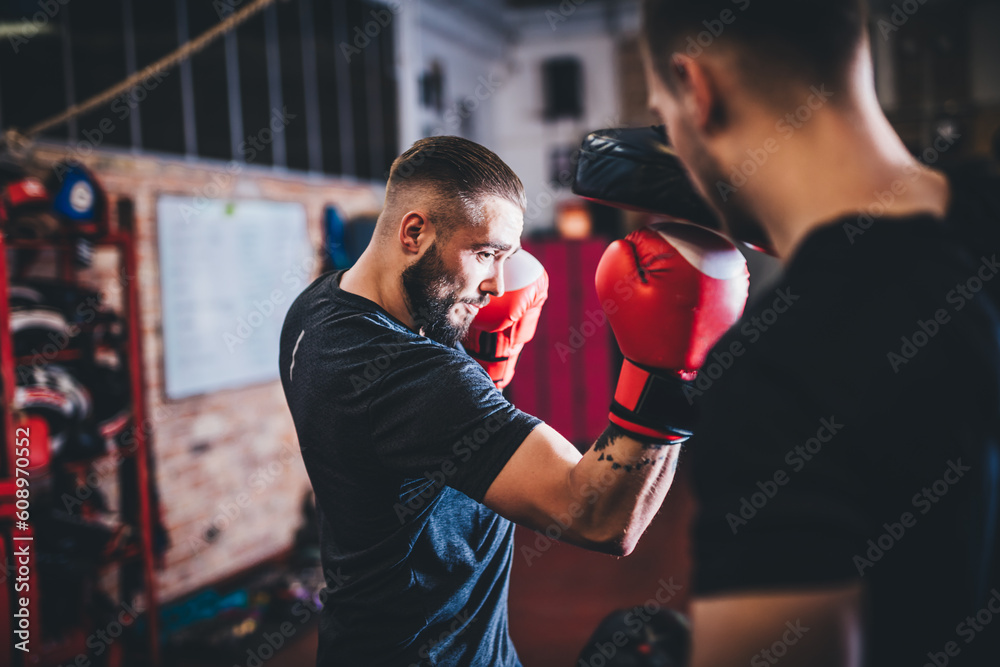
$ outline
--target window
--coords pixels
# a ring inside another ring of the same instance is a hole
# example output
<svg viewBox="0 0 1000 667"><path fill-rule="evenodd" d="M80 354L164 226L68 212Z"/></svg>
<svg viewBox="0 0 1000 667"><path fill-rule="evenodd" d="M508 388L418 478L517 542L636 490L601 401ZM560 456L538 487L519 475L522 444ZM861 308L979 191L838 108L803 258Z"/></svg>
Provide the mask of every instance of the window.
<svg viewBox="0 0 1000 667"><path fill-rule="evenodd" d="M560 57L546 60L542 64L543 82L544 116L545 120L550 121L566 118L578 119L583 115L582 98L582 82L580 61L574 57Z"/></svg>
<svg viewBox="0 0 1000 667"><path fill-rule="evenodd" d="M191 155L380 180L397 153L397 121L393 17L382 4L349 0L292 0L271 6L179 67L67 125L51 129L43 137L81 147L106 146ZM24 25L23 35L9 37L0 44L0 127L25 129L101 91L176 49L181 42L198 36L247 3L243 0L162 0L91 0L84 9L68 3L52 3L51 16L34 3L8 3L0 11L0 20L9 25Z"/></svg>

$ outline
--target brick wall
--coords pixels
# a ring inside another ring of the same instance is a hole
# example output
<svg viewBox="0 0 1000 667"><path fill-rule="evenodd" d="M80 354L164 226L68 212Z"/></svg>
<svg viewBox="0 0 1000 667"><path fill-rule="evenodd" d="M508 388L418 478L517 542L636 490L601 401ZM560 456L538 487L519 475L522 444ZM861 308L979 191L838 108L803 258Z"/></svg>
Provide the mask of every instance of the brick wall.
<svg viewBox="0 0 1000 667"><path fill-rule="evenodd" d="M159 579L161 600L172 599L251 566L288 548L300 521L302 502L310 487L298 451L293 425L278 381L177 400L166 400L163 384L163 348L156 222L157 195L169 194L300 202L306 207L310 238L318 253L322 243L322 215L325 205L337 204L346 216L379 210L379 193L369 185L242 166L234 176L234 165L97 151L85 156L73 154L94 169L110 196L129 196L134 200L141 316L147 408L152 427L152 443L163 516L171 542ZM101 289L114 304L126 278L116 275L114 263L98 256L92 273ZM67 155L65 149L45 145L34 154L39 164L50 164Z"/></svg>

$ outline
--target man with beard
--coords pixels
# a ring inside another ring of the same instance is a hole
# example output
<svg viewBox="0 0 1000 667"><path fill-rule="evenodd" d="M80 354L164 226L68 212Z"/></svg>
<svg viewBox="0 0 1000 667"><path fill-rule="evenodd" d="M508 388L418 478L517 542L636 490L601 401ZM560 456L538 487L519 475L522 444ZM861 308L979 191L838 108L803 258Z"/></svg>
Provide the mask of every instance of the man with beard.
<svg viewBox="0 0 1000 667"><path fill-rule="evenodd" d="M698 188L720 213L732 237L770 249L785 265L779 283L749 305L742 321L718 341L716 351L741 350L703 393L699 428L689 445L699 513L694 526L693 666L742 665L997 665L1000 610L998 535L1000 484L1000 339L998 249L1000 187L989 173L948 175L914 160L883 114L875 93L863 0L780 0L644 0L643 36L650 103ZM922 156L933 163L955 138L939 136Z"/></svg>
<svg viewBox="0 0 1000 667"><path fill-rule="evenodd" d="M288 312L281 335L280 373L319 510L323 567L327 577L320 628L318 665L433 665L517 667L520 663L507 630L507 585L513 553L513 521L586 549L627 556L657 510L671 482L679 447L690 434L691 414L681 392L711 344L738 317L746 297L746 262L733 246L719 236L690 225L646 233L631 246L617 241L598 279L613 296L604 300L617 335L631 330L621 347L633 361L621 375L608 429L584 455L549 426L511 406L478 363L457 346L480 307L505 293L504 266L520 247L525 197L521 181L492 151L459 137L435 137L419 141L392 164L384 204L370 245L352 268L323 274L298 297ZM648 299L666 302L691 324L666 332L671 323L648 313Z"/></svg>

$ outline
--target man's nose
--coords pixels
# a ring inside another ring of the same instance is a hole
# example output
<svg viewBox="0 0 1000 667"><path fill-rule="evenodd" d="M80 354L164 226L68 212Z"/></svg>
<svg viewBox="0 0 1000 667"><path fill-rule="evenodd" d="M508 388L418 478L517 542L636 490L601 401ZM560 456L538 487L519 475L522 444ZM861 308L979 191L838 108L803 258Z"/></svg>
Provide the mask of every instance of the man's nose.
<svg viewBox="0 0 1000 667"><path fill-rule="evenodd" d="M503 277L503 272L499 262L494 264L493 274L487 280L483 282L482 287L484 291L496 297L501 297L504 293L505 289Z"/></svg>

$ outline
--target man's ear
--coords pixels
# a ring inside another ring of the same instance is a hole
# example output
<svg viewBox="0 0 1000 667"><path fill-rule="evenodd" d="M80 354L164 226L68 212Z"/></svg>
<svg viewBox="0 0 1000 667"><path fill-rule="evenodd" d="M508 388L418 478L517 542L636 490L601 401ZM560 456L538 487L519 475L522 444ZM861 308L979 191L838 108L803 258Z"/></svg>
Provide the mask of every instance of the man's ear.
<svg viewBox="0 0 1000 667"><path fill-rule="evenodd" d="M683 54L675 53L671 60L674 73L679 83L679 95L681 104L685 105L688 117L692 120L698 130L709 133L714 129L714 124L720 119L721 101L711 70L704 67L702 62Z"/></svg>
<svg viewBox="0 0 1000 667"><path fill-rule="evenodd" d="M434 226L425 213L418 211L409 211L404 215L399 227L398 240L406 253L418 254L422 248L430 244L434 237Z"/></svg>

